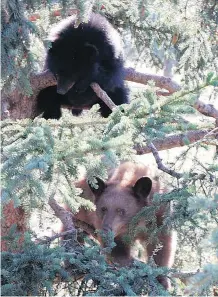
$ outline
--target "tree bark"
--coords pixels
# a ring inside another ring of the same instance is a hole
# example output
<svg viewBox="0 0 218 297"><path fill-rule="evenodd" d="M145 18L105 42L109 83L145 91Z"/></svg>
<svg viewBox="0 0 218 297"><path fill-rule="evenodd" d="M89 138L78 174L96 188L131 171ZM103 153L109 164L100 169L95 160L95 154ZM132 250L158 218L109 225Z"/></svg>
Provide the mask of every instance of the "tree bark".
<svg viewBox="0 0 218 297"><path fill-rule="evenodd" d="M1 117L4 119L9 118L14 120L19 119L28 118L33 119L40 114L39 113L36 107L36 97L39 91L44 88L51 86L56 85L56 79L50 71L47 70L37 74L32 74L30 77L30 83L32 87L33 94L30 98L26 96L17 92L13 93L9 96L2 93ZM180 86L175 82L169 78L162 76L146 74L138 72L131 68L126 68L126 80L139 83L146 85L149 80L153 80L156 86L167 91L161 94L169 95L179 90L180 90ZM116 106L114 104L110 99L104 91L94 82L91 86L98 96L112 109Z"/></svg>
<svg viewBox="0 0 218 297"><path fill-rule="evenodd" d="M33 95L29 97L22 94L16 91L9 95L5 95L4 92L2 93L1 110L1 116L2 120L9 118L13 120L20 119L28 118L33 119L40 114L37 108L36 101L36 97L39 91L44 88L51 86L56 85L56 79L50 71L47 70L37 74L32 74L30 77L30 81L33 91ZM148 81L153 80L157 88L168 90L166 91L158 91L157 95L168 96L180 90L182 88L174 81L168 77L143 73L135 71L133 68L125 68L126 73L125 80L134 82L146 85ZM209 104L205 104L197 99L193 107L201 113L205 115L218 119L218 112L213 105ZM92 83L91 86L98 96L98 97L102 99L108 107L112 109L115 108L115 105L105 92L101 89L99 85L95 83Z"/></svg>
<svg viewBox="0 0 218 297"><path fill-rule="evenodd" d="M218 140L218 127L217 129L209 130L202 130L190 131L186 133L184 133L168 136L163 139L159 139L153 140L153 144L157 150L158 151L174 148L178 147L182 147L186 145L187 145L187 143L191 144L201 140L204 138L207 139L206 136L210 137L210 138ZM145 146L141 146L137 145L133 148L136 150L137 155L141 155L146 154L152 152L151 148L149 145L145 144Z"/></svg>

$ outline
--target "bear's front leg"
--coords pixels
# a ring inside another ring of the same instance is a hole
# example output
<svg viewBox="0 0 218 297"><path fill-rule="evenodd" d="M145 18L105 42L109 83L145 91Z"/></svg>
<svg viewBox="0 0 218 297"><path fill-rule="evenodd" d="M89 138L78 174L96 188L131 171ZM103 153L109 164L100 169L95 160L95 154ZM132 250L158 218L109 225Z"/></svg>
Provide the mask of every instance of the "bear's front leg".
<svg viewBox="0 0 218 297"><path fill-rule="evenodd" d="M61 104L63 100L64 102L65 97L62 95L57 94L57 90L56 86L50 86L40 91L37 97L37 107L40 112L43 112L43 118L48 119L59 119L61 116Z"/></svg>

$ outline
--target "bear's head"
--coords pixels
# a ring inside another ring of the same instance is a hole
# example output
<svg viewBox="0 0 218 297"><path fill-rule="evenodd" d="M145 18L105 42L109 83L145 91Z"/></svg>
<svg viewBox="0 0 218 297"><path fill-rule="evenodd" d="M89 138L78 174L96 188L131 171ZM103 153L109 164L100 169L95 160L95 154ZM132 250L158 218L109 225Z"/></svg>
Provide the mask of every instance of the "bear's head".
<svg viewBox="0 0 218 297"><path fill-rule="evenodd" d="M140 177L136 182L134 186L126 186L124 187L119 184L107 184L99 178L96 178L97 181L98 189L94 188L91 184L89 184L90 188L93 193L95 197L96 209L96 213L100 223L100 229L106 232L111 231L114 233L115 237L124 235L127 231L128 225L133 217L140 211L142 207L148 205L149 201L149 195L151 191L152 187L152 180L148 177Z"/></svg>
<svg viewBox="0 0 218 297"><path fill-rule="evenodd" d="M78 43L74 36L74 45L71 44L71 40L64 38L60 38L52 42L50 48L48 52L47 61L48 67L55 76L57 80L57 92L63 95L67 93L73 86L76 82L85 78L92 70L94 66L98 59L98 50L95 45L91 44L87 42L82 42L78 38Z"/></svg>

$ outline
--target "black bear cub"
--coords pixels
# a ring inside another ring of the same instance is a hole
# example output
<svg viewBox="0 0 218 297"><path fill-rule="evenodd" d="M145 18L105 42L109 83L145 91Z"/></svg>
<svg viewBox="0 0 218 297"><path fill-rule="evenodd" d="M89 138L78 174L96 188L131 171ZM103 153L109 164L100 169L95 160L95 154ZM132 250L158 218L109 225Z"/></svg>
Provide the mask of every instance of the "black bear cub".
<svg viewBox="0 0 218 297"><path fill-rule="evenodd" d="M91 13L88 23L82 23L77 27L75 27L76 16L68 17L53 29L50 36L51 46L47 53L45 69L49 69L55 76L57 80L57 86L48 87L40 91L37 99L38 109L42 112L45 119L53 118L58 120L61 116L61 105L67 105L72 107L72 114L79 115L83 109L88 109L97 103L100 105L100 112L103 117L108 117L111 111L95 93L89 85L93 82L97 82L117 106L128 102L128 92L124 84L124 68L123 64L121 40L119 34L103 16Z"/></svg>

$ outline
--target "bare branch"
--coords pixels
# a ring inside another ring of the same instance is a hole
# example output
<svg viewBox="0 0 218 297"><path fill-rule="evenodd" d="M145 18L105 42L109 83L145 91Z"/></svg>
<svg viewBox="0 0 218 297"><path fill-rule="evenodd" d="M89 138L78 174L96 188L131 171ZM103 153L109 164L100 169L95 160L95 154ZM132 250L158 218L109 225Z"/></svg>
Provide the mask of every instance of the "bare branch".
<svg viewBox="0 0 218 297"><path fill-rule="evenodd" d="M107 94L104 90L102 90L100 86L96 83L92 83L91 86L94 91L99 98L112 110L117 106L114 103Z"/></svg>
<svg viewBox="0 0 218 297"><path fill-rule="evenodd" d="M162 76L148 74L142 73L136 71L132 68L125 68L126 74L125 80L143 84L147 85L148 81L153 80L156 86L163 89L168 91L157 91L157 95L168 96L180 90L182 88L170 78ZM31 87L32 85L33 90L38 91L49 86L56 85L56 80L52 73L48 69L38 74L35 74L30 77ZM194 105L194 108L204 115L216 118L218 118L218 110L214 106L210 104L206 104L199 100L197 100ZM103 91L97 83L92 83L91 86L98 97L102 99L107 106L112 110L116 106L108 96L105 91Z"/></svg>
<svg viewBox="0 0 218 297"><path fill-rule="evenodd" d="M152 80L154 81L156 86L162 89L164 89L168 91L169 92L164 92L169 95L180 90L181 88L179 85L170 78L163 76L147 74L135 71L133 68L125 68L125 80L143 84L145 85L149 82L148 81ZM56 84L56 80L52 73L48 70L47 70L37 74L33 74L30 79L32 87L35 91L35 89L39 90L49 86L54 85Z"/></svg>
<svg viewBox="0 0 218 297"><path fill-rule="evenodd" d="M147 146L151 149L151 153L152 152L157 164L158 168L159 169L178 179L182 177L183 175L174 171L174 170L168 168L162 163L162 159L160 157L156 148L153 143L151 143Z"/></svg>
<svg viewBox="0 0 218 297"><path fill-rule="evenodd" d="M214 130L202 130L190 131L186 133L183 133L169 136L163 139L159 139L153 140L153 143L157 150L158 151L169 149L177 147L182 147L186 145L188 140L189 144L194 143L202 139L207 136L211 137L213 139L218 139L218 131ZM135 149L138 155L146 154L152 152L150 147L147 145L143 146L135 145L134 149ZM210 133L212 134L207 134Z"/></svg>
<svg viewBox="0 0 218 297"><path fill-rule="evenodd" d="M3 93L2 96L2 119L8 118L15 119L31 118L32 119L39 115L37 108L36 99L36 94L42 89L51 86L56 85L56 80L52 73L48 70L47 70L37 74L32 74L30 77L30 81L34 95L30 97L25 96L19 93L15 92L9 96ZM170 78L162 76L147 74L138 72L131 68L125 68L126 74L125 80L143 84L147 84L149 80L153 80L156 86L167 91L158 91L157 95L168 96L180 90L180 86ZM205 104L199 100L197 100L194 106L198 111L205 115L213 117L218 119L218 111L213 105L209 104ZM107 106L112 110L115 106L115 105L105 92L100 87L97 83L92 83L91 86L98 97L102 99Z"/></svg>
<svg viewBox="0 0 218 297"><path fill-rule="evenodd" d="M88 234L94 236L92 237L97 238L97 233L96 235L95 229L94 227L84 222L79 220L74 217L73 220L76 227L84 231Z"/></svg>
<svg viewBox="0 0 218 297"><path fill-rule="evenodd" d="M218 110L216 110L216 108L211 104L206 104L199 100L199 99L195 102L194 107L194 108L204 115L211 117L212 117L218 120Z"/></svg>
<svg viewBox="0 0 218 297"><path fill-rule="evenodd" d="M92 237L96 237L95 231L94 227L91 226L86 223L79 220L75 218L71 212L58 204L56 200L52 197L54 197L53 193L49 198L48 203L53 210L54 210L55 216L59 218L61 221L66 231L70 231L70 233L75 233L73 234L77 235L77 231L75 227L79 228L86 232L88 234L94 236ZM54 237L53 241L55 239Z"/></svg>
<svg viewBox="0 0 218 297"><path fill-rule="evenodd" d="M48 237L50 236L44 236L43 240L42 238L37 238L36 241L37 243L44 244L50 243L56 239L60 237L65 237L63 236L69 235L73 233L74 235L75 231L76 230L68 230L63 232L53 235L55 236Z"/></svg>
<svg viewBox="0 0 218 297"><path fill-rule="evenodd" d="M32 74L30 77L30 83L32 87L33 91L39 91L47 87L52 86L57 84L56 78L54 76L49 70L45 70L45 71L35 74Z"/></svg>
<svg viewBox="0 0 218 297"><path fill-rule="evenodd" d="M156 86L162 89L164 89L168 91L160 94L170 95L180 90L181 88L179 85L170 78L163 76L147 74L135 71L133 68L127 68L125 69L126 77L125 75L125 80L143 84L147 85L148 81L152 80L154 81Z"/></svg>
<svg viewBox="0 0 218 297"><path fill-rule="evenodd" d="M198 271L186 272L174 272L170 274L170 277L175 278L177 278L186 285L188 284L190 278L196 275L200 270L196 270Z"/></svg>
<svg viewBox="0 0 218 297"><path fill-rule="evenodd" d="M64 237L64 236L72 234L75 235L75 230L71 229L63 232L58 233L50 237L51 236L44 236L44 238L40 238L36 240L37 243L44 244L50 243L56 239L60 237ZM88 234L91 235L96 238L96 235L94 227L93 227L88 224L77 219L73 218L73 219L75 226L83 231L84 231Z"/></svg>
<svg viewBox="0 0 218 297"><path fill-rule="evenodd" d="M48 203L50 206L54 211L56 216L60 219L64 226L65 230L74 230L75 232L75 227L73 221L72 213L71 212L66 210L58 204L56 200L52 197L50 197Z"/></svg>

